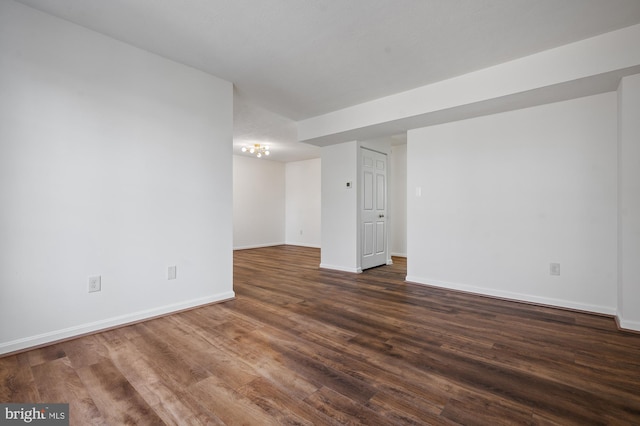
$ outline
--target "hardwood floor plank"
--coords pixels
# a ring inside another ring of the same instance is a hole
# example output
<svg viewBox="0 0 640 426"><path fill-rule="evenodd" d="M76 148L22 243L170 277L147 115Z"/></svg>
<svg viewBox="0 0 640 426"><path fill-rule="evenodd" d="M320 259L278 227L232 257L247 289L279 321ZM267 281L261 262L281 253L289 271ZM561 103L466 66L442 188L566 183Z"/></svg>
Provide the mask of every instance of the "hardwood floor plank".
<svg viewBox="0 0 640 426"><path fill-rule="evenodd" d="M366 406L370 409L386 419L385 423L392 424L412 425L429 424L444 424L449 425L458 424L441 417L443 406L434 404L426 397L420 393L410 392L404 389L387 387L382 389L367 402Z"/></svg>
<svg viewBox="0 0 640 426"><path fill-rule="evenodd" d="M153 425L162 424L162 421L151 407L144 400L131 384L122 374L118 368L109 360L105 360L98 363L76 369L78 374L98 408L109 424L130 425Z"/></svg>
<svg viewBox="0 0 640 426"><path fill-rule="evenodd" d="M47 346L40 348L27 352L28 361L30 366L34 366L65 357L67 356L63 349L61 344L55 344L53 345Z"/></svg>
<svg viewBox="0 0 640 426"><path fill-rule="evenodd" d="M254 371L252 367L241 358L237 357L236 354L214 346L212 347L211 343L198 337L198 333L193 332L194 329L184 328L190 330L189 334L182 334L183 339L180 339L174 334L178 331L174 330L166 333L167 338L176 342L189 351L189 358L194 365L198 365L205 369L209 374L229 383L234 383L237 388L259 377L258 373ZM186 341L194 341L199 339L201 343L196 346L188 344ZM171 327L164 330L167 331L171 330ZM175 318L174 323L180 320ZM226 342L227 346L232 342Z"/></svg>
<svg viewBox="0 0 640 426"><path fill-rule="evenodd" d="M528 424L539 425L640 424L640 335L618 331L613 318L497 299L404 282L407 259L394 258L394 263L357 274L318 269L320 258L318 249L281 246L234 252L234 280L235 300L203 307L10 356L0 358L0 402L70 402L72 425L138 423L179 425L284 424L364 424L419 425Z"/></svg>
<svg viewBox="0 0 640 426"><path fill-rule="evenodd" d="M288 339L278 334L275 330L270 333L264 332L261 330L255 330L253 334L262 333L262 341L268 341L272 345L276 347L281 359L283 363L289 370L294 371L314 383L317 383L324 387L328 387L356 401L364 402L375 394L375 389L366 383L359 379L351 376L333 368L315 357L303 352L295 339Z"/></svg>
<svg viewBox="0 0 640 426"><path fill-rule="evenodd" d="M457 383L468 388L490 395L514 401L520 404L532 407L544 407L552 412L559 413L571 418L588 418L590 414L596 416L610 408L609 404L613 402L602 399L596 395L552 381L545 380L539 377L521 373L502 366L466 358L454 353L443 351L434 351L426 352L419 356L398 350L397 354L403 358L406 362L441 376L449 376ZM455 371L455 375L451 375L451 371Z"/></svg>
<svg viewBox="0 0 640 426"><path fill-rule="evenodd" d="M276 425L279 423L273 418L257 404L219 380L215 377L211 377L189 387L189 392L204 406L216 415L224 424L263 425L267 426L272 425Z"/></svg>
<svg viewBox="0 0 640 426"><path fill-rule="evenodd" d="M332 420L311 407L307 404L301 403L296 394L289 393L271 383L267 378L259 378L242 387L239 392L258 405L274 419L279 424L284 425L288 424L293 425L309 425L328 424Z"/></svg>
<svg viewBox="0 0 640 426"><path fill-rule="evenodd" d="M283 356L282 349L269 338L265 339L263 333L253 332L246 340L242 342L245 346L242 355L243 361L249 365L255 371L275 386L298 399L302 400L312 393L318 390L321 384L311 376L305 375L295 369L290 368L287 363L287 358Z"/></svg>
<svg viewBox="0 0 640 426"><path fill-rule="evenodd" d="M155 333L149 329L149 325L140 323L133 326L139 335L131 340L137 348L155 368L156 371L161 370L182 386L188 386L210 377L211 373L203 366L193 359L192 354L187 351L183 351L180 347L162 339Z"/></svg>
<svg viewBox="0 0 640 426"><path fill-rule="evenodd" d="M110 332L110 338L106 339L103 334L97 336L108 349L110 358L121 373L147 403L162 419L165 424L173 425L188 424L207 424L202 420L211 417L211 413L203 412L197 404L190 404L188 396L183 393L177 384L162 372L157 373L155 369L137 349L135 345L127 338L114 338L120 329Z"/></svg>
<svg viewBox="0 0 640 426"><path fill-rule="evenodd" d="M186 391L170 386L163 382L154 382L146 386L150 392L157 396L158 402L152 406L153 409L163 421L166 425L174 425L178 426L187 425L225 425L214 413L207 410L200 404Z"/></svg>
<svg viewBox="0 0 640 426"><path fill-rule="evenodd" d="M76 339L64 342L59 345L71 362L74 368L79 368L95 364L108 359L108 349L100 342L99 342L97 337L92 334L81 339Z"/></svg>
<svg viewBox="0 0 640 426"><path fill-rule="evenodd" d="M31 368L20 361L19 355L14 355L3 358L0 358L0 402L5 402L20 403L40 400L39 394L32 373Z"/></svg>
<svg viewBox="0 0 640 426"><path fill-rule="evenodd" d="M514 404L504 405L494 399L473 397L470 396L463 399L451 399L446 406L442 414L443 417L456 423L471 426L475 425L479 426L490 425L535 425L532 410L520 407Z"/></svg>
<svg viewBox="0 0 640 426"><path fill-rule="evenodd" d="M35 365L32 370L38 389L40 400L34 402L51 403L69 403L69 412L70 424L77 425L106 425L106 419L95 404L88 389L78 375L67 358L63 357Z"/></svg>
<svg viewBox="0 0 640 426"><path fill-rule="evenodd" d="M387 423L387 419L364 405L356 402L343 394L335 391L330 388L324 387L305 400L309 404L314 407L320 412L331 418L337 424L383 425Z"/></svg>

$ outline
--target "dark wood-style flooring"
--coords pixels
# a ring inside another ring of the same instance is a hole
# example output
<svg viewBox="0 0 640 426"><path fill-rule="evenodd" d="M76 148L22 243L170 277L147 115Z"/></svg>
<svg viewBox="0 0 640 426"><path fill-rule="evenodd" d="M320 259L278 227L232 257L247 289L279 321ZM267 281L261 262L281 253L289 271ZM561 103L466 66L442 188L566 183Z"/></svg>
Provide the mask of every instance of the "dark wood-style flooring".
<svg viewBox="0 0 640 426"><path fill-rule="evenodd" d="M407 271L404 260L357 275L319 269L319 250L289 246L283 246L235 252L235 301L212 305L0 358L0 402L70 402L71 424L143 425L240 424L260 425L279 424L313 425L334 424L443 424L447 425L550 424L640 424L640 335L618 331L612 318L492 299L403 282Z"/></svg>

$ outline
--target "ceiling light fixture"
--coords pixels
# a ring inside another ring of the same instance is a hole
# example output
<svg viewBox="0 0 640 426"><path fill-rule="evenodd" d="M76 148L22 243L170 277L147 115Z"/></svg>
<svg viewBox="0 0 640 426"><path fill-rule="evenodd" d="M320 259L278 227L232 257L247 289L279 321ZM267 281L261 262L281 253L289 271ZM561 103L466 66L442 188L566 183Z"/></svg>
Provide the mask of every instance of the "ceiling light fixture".
<svg viewBox="0 0 640 426"><path fill-rule="evenodd" d="M252 154L256 155L256 157L261 158L263 155L268 156L270 155L269 146L267 145L255 144L252 146L243 146L241 150L244 153L248 152Z"/></svg>

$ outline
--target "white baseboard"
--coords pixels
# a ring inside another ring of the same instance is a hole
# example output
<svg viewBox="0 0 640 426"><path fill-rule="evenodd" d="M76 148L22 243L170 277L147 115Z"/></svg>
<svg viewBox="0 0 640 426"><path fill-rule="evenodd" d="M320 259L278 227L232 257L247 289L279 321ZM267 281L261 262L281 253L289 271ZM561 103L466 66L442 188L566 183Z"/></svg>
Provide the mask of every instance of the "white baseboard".
<svg viewBox="0 0 640 426"><path fill-rule="evenodd" d="M300 243L282 242L275 243L268 243L264 244L250 245L234 247L233 250L241 250L261 248L279 246L284 245L299 246L303 247L316 248L320 249L321 247L320 245Z"/></svg>
<svg viewBox="0 0 640 426"><path fill-rule="evenodd" d="M321 249L320 248L322 247L318 244L311 244L295 242L286 242L285 244L287 245L304 247Z"/></svg>
<svg viewBox="0 0 640 426"><path fill-rule="evenodd" d="M75 326L63 329L26 337L7 342L0 342L0 355L6 354L27 349L92 333L145 320L164 315L212 303L221 302L235 298L235 293L232 291L227 292L159 307L131 313L84 324L80 324Z"/></svg>
<svg viewBox="0 0 640 426"><path fill-rule="evenodd" d="M640 322L636 321L633 321L625 320L618 314L616 314L616 321L618 326L621 330L625 330L637 332L640 332Z"/></svg>
<svg viewBox="0 0 640 426"><path fill-rule="evenodd" d="M285 245L285 242L275 242L273 243L269 243L252 245L240 246L234 247L233 250L240 250L251 249L269 247L277 246L281 245Z"/></svg>
<svg viewBox="0 0 640 426"><path fill-rule="evenodd" d="M322 263L318 266L322 269L327 269L345 272L358 273L362 273L362 269L360 268L355 268L347 267L332 265Z"/></svg>
<svg viewBox="0 0 640 426"><path fill-rule="evenodd" d="M407 254L405 253L393 253L392 251L391 256L398 257L407 258Z"/></svg>
<svg viewBox="0 0 640 426"><path fill-rule="evenodd" d="M560 299L541 297L532 295L481 287L465 284L453 283L427 279L420 277L410 276L406 276L406 281L414 283L461 291L486 296L488 296L520 302L524 302L563 308L612 316L616 316L616 309L612 307L593 305L576 302Z"/></svg>

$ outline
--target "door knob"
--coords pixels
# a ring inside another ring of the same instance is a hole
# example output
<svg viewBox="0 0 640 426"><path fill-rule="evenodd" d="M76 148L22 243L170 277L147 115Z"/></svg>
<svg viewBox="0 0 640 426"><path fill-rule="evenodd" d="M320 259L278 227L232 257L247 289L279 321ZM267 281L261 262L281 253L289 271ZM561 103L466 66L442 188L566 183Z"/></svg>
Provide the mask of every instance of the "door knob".
<svg viewBox="0 0 640 426"><path fill-rule="evenodd" d="M379 214L379 218L384 218L384 214Z"/></svg>

